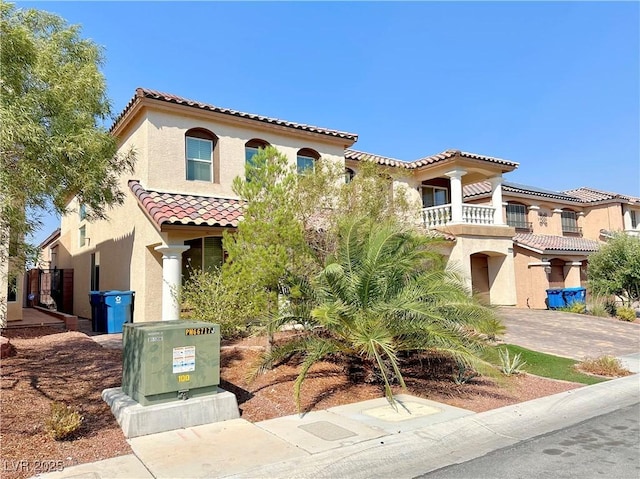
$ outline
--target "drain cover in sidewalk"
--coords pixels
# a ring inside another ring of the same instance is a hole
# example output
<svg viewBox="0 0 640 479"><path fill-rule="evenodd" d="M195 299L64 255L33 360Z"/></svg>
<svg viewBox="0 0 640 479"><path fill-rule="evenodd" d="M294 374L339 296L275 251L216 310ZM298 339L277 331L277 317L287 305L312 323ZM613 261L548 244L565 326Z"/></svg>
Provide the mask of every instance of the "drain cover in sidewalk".
<svg viewBox="0 0 640 479"><path fill-rule="evenodd" d="M327 421L319 421L307 424L301 425L297 427L317 437L326 441L335 441L345 439L349 437L356 436L356 434L346 429Z"/></svg>
<svg viewBox="0 0 640 479"><path fill-rule="evenodd" d="M380 420L392 422L395 422L418 418L442 412L443 410L437 407L432 406L409 401L405 401L396 403L397 410L390 405L386 405L365 410L362 413Z"/></svg>

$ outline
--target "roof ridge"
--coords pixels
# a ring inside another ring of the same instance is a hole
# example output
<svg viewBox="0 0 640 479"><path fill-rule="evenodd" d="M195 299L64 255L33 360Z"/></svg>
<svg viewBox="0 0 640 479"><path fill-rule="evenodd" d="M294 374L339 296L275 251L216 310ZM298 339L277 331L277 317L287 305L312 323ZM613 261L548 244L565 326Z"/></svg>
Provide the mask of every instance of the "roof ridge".
<svg viewBox="0 0 640 479"><path fill-rule="evenodd" d="M201 109L247 119L286 127L339 138L343 138L354 142L358 140L358 135L354 133L301 123L289 121L252 113L245 112L194 100L173 94L143 87L136 88L134 97L129 101L123 110L116 118L110 129L112 131L120 123L127 113L139 99L148 98Z"/></svg>

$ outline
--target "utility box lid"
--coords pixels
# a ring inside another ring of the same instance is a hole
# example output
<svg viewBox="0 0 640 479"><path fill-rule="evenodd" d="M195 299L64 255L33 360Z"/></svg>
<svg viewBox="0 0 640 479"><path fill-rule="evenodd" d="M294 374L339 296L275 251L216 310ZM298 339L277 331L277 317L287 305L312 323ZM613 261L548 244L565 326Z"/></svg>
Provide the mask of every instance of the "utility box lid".
<svg viewBox="0 0 640 479"><path fill-rule="evenodd" d="M220 327L216 324L198 321L177 320L140 323L127 323L123 325L123 364L122 391L143 406L215 393L220 382Z"/></svg>

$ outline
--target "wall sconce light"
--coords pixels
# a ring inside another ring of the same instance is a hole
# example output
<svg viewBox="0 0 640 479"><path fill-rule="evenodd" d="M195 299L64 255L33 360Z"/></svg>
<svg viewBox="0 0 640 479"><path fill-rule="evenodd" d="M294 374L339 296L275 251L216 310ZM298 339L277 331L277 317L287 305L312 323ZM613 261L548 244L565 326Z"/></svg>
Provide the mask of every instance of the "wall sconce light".
<svg viewBox="0 0 640 479"><path fill-rule="evenodd" d="M544 271L548 276L551 272L551 267L549 266L546 266L544 267Z"/></svg>

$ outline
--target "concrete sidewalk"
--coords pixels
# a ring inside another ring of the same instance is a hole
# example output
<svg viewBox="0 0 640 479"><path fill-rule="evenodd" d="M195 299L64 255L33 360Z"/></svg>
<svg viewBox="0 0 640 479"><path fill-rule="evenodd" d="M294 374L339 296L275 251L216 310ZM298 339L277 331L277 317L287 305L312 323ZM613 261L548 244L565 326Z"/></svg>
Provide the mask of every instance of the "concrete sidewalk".
<svg viewBox="0 0 640 479"><path fill-rule="evenodd" d="M384 398L313 412L303 416L288 416L253 424L241 419L129 439L134 454L89 464L78 465L60 472L39 476L47 479L168 478L342 477L355 478L413 477L452 464L463 462L516 443L563 428L611 411L640 402L640 374L627 377L481 413L477 413L406 395L398 395L399 407L397 411L390 407Z"/></svg>

